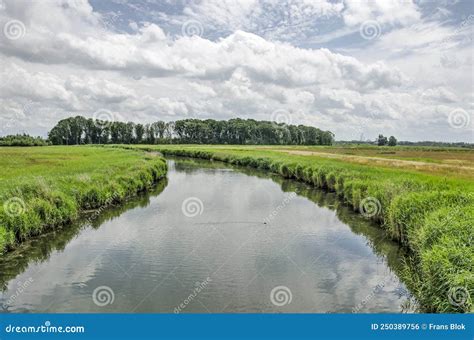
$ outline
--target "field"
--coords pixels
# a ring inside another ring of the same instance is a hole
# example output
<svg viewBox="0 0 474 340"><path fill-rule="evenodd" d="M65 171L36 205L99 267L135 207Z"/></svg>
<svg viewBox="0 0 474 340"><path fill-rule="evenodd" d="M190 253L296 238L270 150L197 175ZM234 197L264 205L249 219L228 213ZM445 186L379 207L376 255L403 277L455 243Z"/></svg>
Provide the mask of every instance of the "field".
<svg viewBox="0 0 474 340"><path fill-rule="evenodd" d="M80 147L70 146L66 147L8 147L0 148L0 165L2 169L0 176L0 244L0 252L14 248L17 244L30 237L60 226L78 217L81 211L94 209L119 202L149 187L166 174L166 164L155 154L119 149L108 149L86 146Z"/></svg>
<svg viewBox="0 0 474 340"><path fill-rule="evenodd" d="M458 149L412 148L408 147L382 148L364 147L360 149L331 147L283 147L170 145L172 146L130 146L174 155L196 157L252 167L279 174L286 178L293 178L336 193L357 211L369 218L375 219L388 234L408 249L412 255L412 263L407 268L404 279L414 293L422 310L432 312L473 312L472 298L474 294L474 192L473 151ZM349 150L352 154L347 159Z"/></svg>
<svg viewBox="0 0 474 340"><path fill-rule="evenodd" d="M369 145L331 146L219 146L211 145L211 149L251 151L252 150L266 150L296 155L314 156L336 160L340 160L349 163L381 167L384 168L396 168L413 171L417 171L430 174L441 175L448 177L462 177L468 179L474 179L474 150L463 148L429 147L404 146L388 147L380 147Z"/></svg>
<svg viewBox="0 0 474 340"><path fill-rule="evenodd" d="M256 168L301 181L322 189L335 192L356 211L378 222L392 238L402 244L411 254L411 261L407 263L404 279L420 305L420 310L431 312L472 312L474 291L474 170L474 152L466 149L415 147L334 146L330 147L195 145L109 145L105 146L69 146L14 148L0 148L2 172L0 176L0 250L8 250L29 237L60 226L78 217L81 212L120 202L153 184L166 174L166 165L157 153L200 158Z"/></svg>

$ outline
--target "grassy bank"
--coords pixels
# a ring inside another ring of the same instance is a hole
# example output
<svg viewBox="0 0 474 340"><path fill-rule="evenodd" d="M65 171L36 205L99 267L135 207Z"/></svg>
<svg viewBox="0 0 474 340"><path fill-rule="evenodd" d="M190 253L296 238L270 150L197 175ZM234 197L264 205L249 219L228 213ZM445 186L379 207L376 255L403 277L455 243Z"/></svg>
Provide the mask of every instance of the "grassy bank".
<svg viewBox="0 0 474 340"><path fill-rule="evenodd" d="M82 211L95 209L120 202L150 187L166 174L166 164L160 157L140 151L117 149L108 149L84 146L78 147L71 146L67 147L31 147L18 148L14 147L0 148L0 164L2 171L0 178L0 253L13 248L21 242L33 236L58 227L77 218Z"/></svg>
<svg viewBox="0 0 474 340"><path fill-rule="evenodd" d="M247 166L279 174L284 177L303 181L323 189L336 192L344 201L368 218L377 220L390 236L409 249L412 255L412 262L404 278L419 302L421 310L429 312L472 312L474 292L474 252L473 248L474 232L474 182L469 174L460 178L446 175L444 169L437 173L431 169L425 171L416 166L412 168L397 169L383 164L356 163L337 158L330 158L313 154L286 153L276 148L270 148L211 146L135 146L144 149L160 151L165 154L194 157Z"/></svg>

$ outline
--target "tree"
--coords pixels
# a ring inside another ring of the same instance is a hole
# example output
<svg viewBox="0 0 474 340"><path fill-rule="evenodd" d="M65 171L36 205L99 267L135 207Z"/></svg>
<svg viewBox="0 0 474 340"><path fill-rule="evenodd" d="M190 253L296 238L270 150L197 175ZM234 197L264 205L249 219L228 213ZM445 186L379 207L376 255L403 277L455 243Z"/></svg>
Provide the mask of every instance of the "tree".
<svg viewBox="0 0 474 340"><path fill-rule="evenodd" d="M135 124L131 122L127 122L123 127L124 129L122 137L123 138L122 143L126 144L130 144L133 142L134 136L134 128Z"/></svg>
<svg viewBox="0 0 474 340"><path fill-rule="evenodd" d="M84 117L78 116L65 119L59 121L57 125L49 132L48 137L53 144L72 145L84 143L91 143L92 141L89 137L85 135L86 131L86 127L87 121Z"/></svg>
<svg viewBox="0 0 474 340"><path fill-rule="evenodd" d="M145 127L145 142L148 144L154 144L155 142L155 130L152 124L146 124Z"/></svg>
<svg viewBox="0 0 474 340"><path fill-rule="evenodd" d="M0 146L45 146L49 144L42 138L40 137L35 137L25 134L18 134L14 135L8 135L4 137L0 137Z"/></svg>
<svg viewBox="0 0 474 340"><path fill-rule="evenodd" d="M382 134L379 134L377 141L377 145L380 146L382 146L387 145L388 141L386 136L385 138Z"/></svg>
<svg viewBox="0 0 474 340"><path fill-rule="evenodd" d="M396 146L397 144L397 140L394 136L390 136L388 141L388 145L391 146Z"/></svg>
<svg viewBox="0 0 474 340"><path fill-rule="evenodd" d="M59 121L49 134L49 140L54 144L60 145L110 143L119 144L142 143L188 143L205 144L278 145L332 145L334 141L334 134L329 131L324 131L311 126L297 125L290 125L283 123L236 118L225 121L192 119L185 119L172 122L157 121L151 124L135 124L131 122L107 122L76 116ZM387 144L387 138L380 135L383 145Z"/></svg>
<svg viewBox="0 0 474 340"><path fill-rule="evenodd" d="M140 144L142 142L144 133L145 133L145 129L143 125L141 124L136 124L135 127L135 142L136 144Z"/></svg>
<svg viewBox="0 0 474 340"><path fill-rule="evenodd" d="M165 137L165 136L167 125L164 121L158 121L153 123L152 122L151 126L153 129L157 138L160 139L164 139Z"/></svg>

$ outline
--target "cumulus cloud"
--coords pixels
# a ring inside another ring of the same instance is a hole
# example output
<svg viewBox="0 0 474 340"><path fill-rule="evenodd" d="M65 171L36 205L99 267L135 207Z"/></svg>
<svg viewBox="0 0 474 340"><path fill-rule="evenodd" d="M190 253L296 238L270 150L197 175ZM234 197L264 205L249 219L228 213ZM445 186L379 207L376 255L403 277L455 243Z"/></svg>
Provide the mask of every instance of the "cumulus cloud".
<svg viewBox="0 0 474 340"><path fill-rule="evenodd" d="M344 0L345 7L343 13L343 18L346 24L350 26L358 25L369 20L377 20L380 24L401 25L405 25L417 22L421 18L421 13L416 3L412 1L402 0L394 0L390 1L378 0L369 1L351 0Z"/></svg>
<svg viewBox="0 0 474 340"><path fill-rule="evenodd" d="M325 48L298 47L288 41L288 37L315 31L315 26L305 24L309 19L338 20L351 29L364 21L376 18L382 25L401 26L374 42L366 51L385 51L392 56L397 48L401 54L408 48L420 54L427 53L446 37L452 36L453 29L429 23L419 24L420 10L414 3L377 1L360 4L350 1L289 1L281 5L268 1L205 1L188 3L173 16L160 13L168 19L160 25L149 18L145 20L126 19L126 30L112 29L104 14L97 12L87 1L23 2L4 0L0 15L1 24L17 19L24 25L25 33L20 39L11 39L3 34L0 39L1 84L0 89L0 117L6 130L14 132L13 121L24 129L43 134L59 119L74 114L89 116L99 108L119 112L124 119L149 121L190 117L226 119L238 116L269 120L273 111L283 109L294 115L293 122L309 124L334 131L339 138L358 138L362 129L369 137L385 129L406 133L407 138L413 138L416 129L428 125L441 130L449 111L458 108L468 110L473 98L442 81L420 79L409 67L393 59L368 60L356 53L351 56ZM187 36L164 29L171 22L182 23L186 20L199 20L205 29L226 31L218 36ZM451 131L449 139L470 139L469 131ZM463 59L461 70L472 69L472 59ZM440 35L431 38L426 32L435 28ZM436 59L437 65L452 65L446 59ZM405 37L414 33L415 39L406 42ZM36 119L25 119L34 110Z"/></svg>
<svg viewBox="0 0 474 340"><path fill-rule="evenodd" d="M289 0L285 1L257 0L237 0L223 1L203 0L199 2L189 2L183 11L184 15L175 17L177 21L184 21L192 18L201 22L210 33L221 32L229 33L239 30L255 33L268 39L287 41L297 37L305 37L319 33L318 22L339 16L344 7L342 3L325 0L314 1L310 0Z"/></svg>

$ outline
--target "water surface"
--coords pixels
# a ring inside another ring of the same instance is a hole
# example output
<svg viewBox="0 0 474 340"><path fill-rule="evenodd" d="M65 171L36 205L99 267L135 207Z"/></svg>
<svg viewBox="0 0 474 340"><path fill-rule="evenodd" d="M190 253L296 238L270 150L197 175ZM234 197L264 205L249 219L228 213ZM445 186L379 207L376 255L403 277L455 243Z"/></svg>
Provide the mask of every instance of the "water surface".
<svg viewBox="0 0 474 340"><path fill-rule="evenodd" d="M211 312L310 312L400 312L407 295L406 288L397 276L404 254L397 244L390 241L382 230L341 203L333 194L325 193L298 182L267 175L260 172L229 167L220 163L183 159L169 160L168 179L151 192L112 209L26 243L0 260L0 281L3 286L0 302L4 312L186 312L204 313Z"/></svg>

